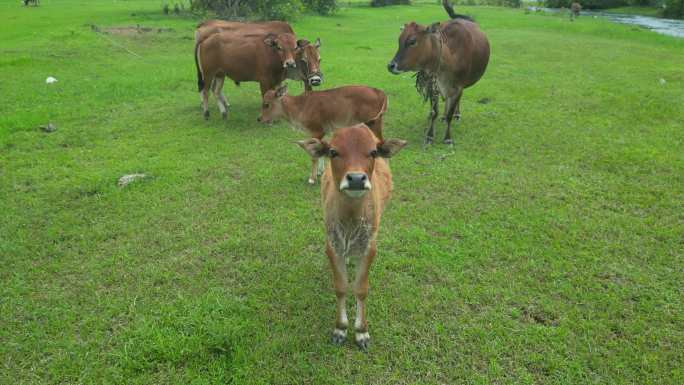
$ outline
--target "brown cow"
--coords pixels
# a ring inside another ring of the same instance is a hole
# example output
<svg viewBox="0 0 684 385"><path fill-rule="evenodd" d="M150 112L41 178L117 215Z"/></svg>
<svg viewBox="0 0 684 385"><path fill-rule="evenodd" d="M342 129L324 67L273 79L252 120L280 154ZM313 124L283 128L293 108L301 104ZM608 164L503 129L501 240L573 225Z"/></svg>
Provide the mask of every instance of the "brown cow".
<svg viewBox="0 0 684 385"><path fill-rule="evenodd" d="M384 92L378 89L364 86L348 86L320 91L306 92L298 96L287 96L287 86L283 86L275 90L270 90L264 94L261 115L259 121L269 124L274 120L283 118L297 128L307 131L314 138L321 140L326 133L332 132L337 128L362 123L368 125L376 136L382 141L383 116L387 109L387 98ZM322 159L313 156L311 172L308 183L315 184L317 176L317 162L319 172L322 172Z"/></svg>
<svg viewBox="0 0 684 385"><path fill-rule="evenodd" d="M577 2L572 2L570 11L571 9L570 17L571 21L575 21L573 20L580 15L580 12L582 8L581 4Z"/></svg>
<svg viewBox="0 0 684 385"><path fill-rule="evenodd" d="M347 257L358 257L353 292L357 300L356 315L354 326L356 343L361 349L366 350L370 340L366 315L366 300L369 288L369 269L376 254L376 239L382 213L389 199L392 188L392 177L387 163L384 158L389 158L402 149L406 144L404 140L394 139L380 141L365 124L360 124L355 126L340 128L335 131L329 143L313 138L297 143L309 154L316 157L327 156L330 160L322 177L321 190L327 239L326 244L326 251L333 274L333 280L337 301L336 324L331 340L337 344L343 343L346 338L348 323L345 304L348 284L346 268Z"/></svg>
<svg viewBox="0 0 684 385"><path fill-rule="evenodd" d="M447 127L443 143L452 144L451 131L451 123L454 116L460 120L460 100L464 89L473 85L482 77L488 64L490 52L489 41L473 20L466 16L456 14L447 0L443 0L443 5L452 20L433 24L427 27L412 22L405 25L399 39L399 49L388 66L388 70L395 75L405 71L420 71L427 74L429 78L434 79L439 92L445 100L445 117ZM438 113L438 98L430 94L431 110L428 120L429 125L425 141L430 144L434 137L434 123Z"/></svg>
<svg viewBox="0 0 684 385"><path fill-rule="evenodd" d="M234 32L222 32L210 36L196 46L196 62L198 73L198 86L202 99L202 104L205 118L209 118L208 103L208 92L213 80L217 81L213 90L223 117L226 118L228 104L222 93L223 79L226 75L237 83L244 81L256 81L260 83L262 96L268 90L274 88L282 82L285 78L288 68L295 68L295 57L297 48L296 39L292 34L287 33L275 35L269 34L263 39L239 39Z"/></svg>
<svg viewBox="0 0 684 385"><path fill-rule="evenodd" d="M245 35L249 35L256 39L263 38L270 33L274 34L287 33L295 35L294 30L287 22L279 21L251 22L235 22L213 19L215 20L208 20L198 25L195 34L195 39L196 45L200 43L210 36L217 33L224 32L236 32L242 34L241 38L245 38ZM293 69L289 69L287 73L287 79L302 81L306 90L312 90L312 86L319 86L322 81L322 74L320 68L320 56L318 50L321 44L320 39L317 39L314 45L310 45L308 40L304 39L298 40L297 45L302 49L298 51L296 59L297 68Z"/></svg>

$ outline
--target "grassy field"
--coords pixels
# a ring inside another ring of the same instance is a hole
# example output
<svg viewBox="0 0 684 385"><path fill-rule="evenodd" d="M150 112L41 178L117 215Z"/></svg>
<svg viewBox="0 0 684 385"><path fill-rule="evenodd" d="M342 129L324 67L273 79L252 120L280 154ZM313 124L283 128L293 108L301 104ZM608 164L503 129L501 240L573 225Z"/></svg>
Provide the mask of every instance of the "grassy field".
<svg viewBox="0 0 684 385"><path fill-rule="evenodd" d="M0 3L0 254L0 384L684 384L684 258L684 41L597 19L531 15L513 9L461 7L461 11L475 16L492 42L492 61L483 81L465 93L453 148L438 144L423 150L421 144L427 109L414 90L411 75L392 76L385 67L394 54L400 25L412 20L424 23L445 19L444 10L433 4L379 9L348 7L332 18L307 17L293 24L300 37L321 37L325 87L363 83L384 89L390 97L385 136L407 139L411 144L392 161L396 190L381 227L378 257L371 271L369 306L371 350L365 355L350 342L339 348L328 342L334 323L334 299L323 243L318 187L306 185L309 160L293 142L305 136L283 124L258 125L259 95L256 83L224 87L233 108L227 121L221 120L213 98L210 121L201 117L192 56L194 18L161 15L159 1L43 1L39 8L21 8L17 1ZM94 29L138 25L173 31L126 35L94 33ZM151 177L120 189L115 182L121 175L143 171ZM37 127L53 121L59 129L48 135ZM46 87L46 76L56 76L58 83ZM291 93L300 93L301 85L291 84Z"/></svg>

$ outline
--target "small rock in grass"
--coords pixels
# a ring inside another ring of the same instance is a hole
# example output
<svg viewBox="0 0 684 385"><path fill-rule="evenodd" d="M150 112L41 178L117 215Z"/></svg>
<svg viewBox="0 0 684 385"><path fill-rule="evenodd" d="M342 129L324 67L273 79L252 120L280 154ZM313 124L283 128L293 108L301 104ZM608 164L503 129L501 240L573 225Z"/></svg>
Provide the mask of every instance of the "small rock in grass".
<svg viewBox="0 0 684 385"><path fill-rule="evenodd" d="M47 126L40 126L40 127L44 132L49 133L56 131L57 129L56 125L52 124L54 123L49 122Z"/></svg>
<svg viewBox="0 0 684 385"><path fill-rule="evenodd" d="M662 77L659 81L659 82L661 85L665 85L666 84L666 80L663 78Z"/></svg>
<svg viewBox="0 0 684 385"><path fill-rule="evenodd" d="M48 76L46 79L46 84L52 84L58 81L57 79L51 76Z"/></svg>
<svg viewBox="0 0 684 385"><path fill-rule="evenodd" d="M139 173L135 174L131 174L125 175L119 178L118 183L117 183L119 187L124 187L129 184L137 180L146 178L147 176L146 174L142 174Z"/></svg>

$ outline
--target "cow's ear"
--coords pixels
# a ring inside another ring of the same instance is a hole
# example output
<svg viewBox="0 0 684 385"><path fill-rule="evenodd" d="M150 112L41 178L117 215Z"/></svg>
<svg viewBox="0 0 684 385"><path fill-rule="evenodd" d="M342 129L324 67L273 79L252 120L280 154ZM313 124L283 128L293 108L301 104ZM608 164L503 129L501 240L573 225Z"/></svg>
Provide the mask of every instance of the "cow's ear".
<svg viewBox="0 0 684 385"><path fill-rule="evenodd" d="M441 23L440 22L436 22L429 26L426 30L429 33L434 33L440 30Z"/></svg>
<svg viewBox="0 0 684 385"><path fill-rule="evenodd" d="M330 147L328 143L324 141L320 140L316 138L311 138L307 140L297 141L296 143L303 149L312 157L316 158L328 155Z"/></svg>
<svg viewBox="0 0 684 385"><path fill-rule="evenodd" d="M297 41L297 46L298 48L302 48L306 46L311 43L307 40L305 39L301 39Z"/></svg>
<svg viewBox="0 0 684 385"><path fill-rule="evenodd" d="M279 98L287 94L288 89L287 85L284 85L276 89L276 97Z"/></svg>
<svg viewBox="0 0 684 385"><path fill-rule="evenodd" d="M318 47L319 49L321 45L321 41L320 38L317 38L314 44L314 47L318 49Z"/></svg>
<svg viewBox="0 0 684 385"><path fill-rule="evenodd" d="M398 153L407 143L407 141L398 139L388 139L380 143L379 143L377 147L378 155L384 158L389 158Z"/></svg>

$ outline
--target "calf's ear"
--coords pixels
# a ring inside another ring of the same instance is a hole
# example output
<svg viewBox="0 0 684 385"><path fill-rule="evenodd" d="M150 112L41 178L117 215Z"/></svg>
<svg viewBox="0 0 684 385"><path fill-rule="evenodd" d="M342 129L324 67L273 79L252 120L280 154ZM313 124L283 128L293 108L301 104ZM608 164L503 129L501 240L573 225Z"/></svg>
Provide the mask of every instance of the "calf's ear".
<svg viewBox="0 0 684 385"><path fill-rule="evenodd" d="M314 47L318 49L321 45L321 41L320 38L317 38L314 44Z"/></svg>
<svg viewBox="0 0 684 385"><path fill-rule="evenodd" d="M306 46L311 43L307 40L305 39L301 39L297 41L297 48L302 48Z"/></svg>
<svg viewBox="0 0 684 385"><path fill-rule="evenodd" d="M378 155L385 158L390 158L394 155L398 153L407 143L407 141L399 139L388 139L380 143L379 143L377 147Z"/></svg>
<svg viewBox="0 0 684 385"><path fill-rule="evenodd" d="M329 144L324 141L315 138L311 138L307 140L297 141L296 143L303 149L312 157L316 157L316 158L328 155L330 149Z"/></svg>

